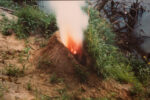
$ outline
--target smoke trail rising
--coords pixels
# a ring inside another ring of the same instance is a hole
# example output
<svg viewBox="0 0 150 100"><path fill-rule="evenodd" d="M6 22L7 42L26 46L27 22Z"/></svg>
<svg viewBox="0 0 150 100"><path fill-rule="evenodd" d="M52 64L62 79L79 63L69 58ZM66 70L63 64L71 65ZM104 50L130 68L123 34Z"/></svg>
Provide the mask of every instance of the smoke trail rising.
<svg viewBox="0 0 150 100"><path fill-rule="evenodd" d="M45 4L51 8L55 13L56 14L57 24L59 28L60 36L63 44L71 50L71 52L76 53L81 46L82 48L82 44L84 37L83 32L86 28L88 24L88 16L83 12L84 11L80 8L85 5L85 2L83 1L45 1Z"/></svg>

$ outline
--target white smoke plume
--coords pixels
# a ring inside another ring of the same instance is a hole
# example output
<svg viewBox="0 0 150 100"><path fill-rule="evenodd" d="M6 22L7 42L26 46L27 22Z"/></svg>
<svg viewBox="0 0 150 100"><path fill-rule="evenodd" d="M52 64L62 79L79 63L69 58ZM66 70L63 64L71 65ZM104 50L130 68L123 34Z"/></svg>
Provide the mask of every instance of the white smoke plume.
<svg viewBox="0 0 150 100"><path fill-rule="evenodd" d="M64 45L67 46L67 36L69 35L73 40L74 41L78 44L82 44L84 37L83 32L86 28L88 24L88 16L84 12L81 7L85 6L85 1L71 1L67 0L65 1L61 1L57 0L59 1L45 1L44 5L45 4L51 8L49 9L51 9L55 12L56 16L57 24L58 25L61 39Z"/></svg>

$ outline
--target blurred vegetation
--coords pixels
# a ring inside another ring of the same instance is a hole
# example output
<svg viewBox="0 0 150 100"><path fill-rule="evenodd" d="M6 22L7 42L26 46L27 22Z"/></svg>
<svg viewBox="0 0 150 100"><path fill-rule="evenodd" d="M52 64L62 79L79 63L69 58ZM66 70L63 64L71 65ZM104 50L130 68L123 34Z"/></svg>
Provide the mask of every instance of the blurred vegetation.
<svg viewBox="0 0 150 100"><path fill-rule="evenodd" d="M12 1L14 0L0 0L0 6L3 7L4 7L15 10L20 8L20 6L16 3Z"/></svg>
<svg viewBox="0 0 150 100"><path fill-rule="evenodd" d="M8 65L10 66L6 67L5 72L6 70L5 74L12 77L20 77L24 76L25 67L24 67L21 69L17 68L16 65Z"/></svg>
<svg viewBox="0 0 150 100"><path fill-rule="evenodd" d="M2 32L4 35L8 35L10 34L10 30L16 33L17 36L22 39L34 34L40 34L46 37L48 37L54 32L57 30L56 21L55 16L53 14L49 15L46 14L39 9L39 8L27 5L27 6L24 7L16 11L15 14L18 18L18 20L16 22L12 21L10 21L4 16L3 20L0 22L2 27L1 28Z"/></svg>
<svg viewBox="0 0 150 100"><path fill-rule="evenodd" d="M148 83L150 78L150 68L148 68L146 63L141 60L138 59L131 55L130 54L127 58L123 53L122 54L118 47L115 46L114 42L115 38L115 34L112 32L111 27L105 20L104 18L100 18L99 16L99 12L91 8L88 12L90 13L89 25L88 28L85 33L86 39L85 38L87 45L88 51L91 57L95 59L95 70L96 70L98 75L102 75L105 78L113 78L121 82L126 83L131 83L135 86L134 87L133 91L137 92L135 93L142 92L143 87L141 83Z"/></svg>
<svg viewBox="0 0 150 100"><path fill-rule="evenodd" d="M19 27L16 29L20 29L19 30L16 30L16 32L19 37L23 36L20 34L25 34L25 36L27 36L37 33L44 34L42 35L48 36L53 33L57 29L55 16L53 14L49 15L47 15L43 12L38 9L38 8L30 6L27 6L17 11L16 14L18 17L18 21L16 25L17 26Z"/></svg>

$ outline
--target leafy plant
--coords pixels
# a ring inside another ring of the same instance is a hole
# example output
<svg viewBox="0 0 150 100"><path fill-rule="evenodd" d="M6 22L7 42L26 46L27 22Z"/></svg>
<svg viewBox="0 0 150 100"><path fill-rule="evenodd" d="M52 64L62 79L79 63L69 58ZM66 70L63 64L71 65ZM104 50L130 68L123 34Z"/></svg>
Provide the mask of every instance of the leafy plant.
<svg viewBox="0 0 150 100"><path fill-rule="evenodd" d="M18 33L18 37L21 34L25 34L27 36L37 33L40 33L44 35L44 36L48 36L53 33L57 29L55 16L53 15L47 15L43 12L38 9L38 8L30 6L27 6L17 11L16 14L18 16L18 20L17 25L19 30L15 32ZM19 32L20 31L22 32Z"/></svg>
<svg viewBox="0 0 150 100"><path fill-rule="evenodd" d="M25 7L21 8L15 12L15 14L18 18L18 21L17 22L8 20L4 15L4 17L2 21L0 22L1 24L1 28L0 28L2 32L4 35L8 35L14 32L17 36L17 37L21 39L26 38L31 35L36 34L40 34L47 38L51 36L51 34L57 30L56 21L55 16L53 14L49 15L47 15L36 7L31 6L27 5Z"/></svg>
<svg viewBox="0 0 150 100"><path fill-rule="evenodd" d="M88 72L84 69L80 67L82 66L78 65L76 65L74 66L75 72L75 73L77 77L81 83L84 83L88 81Z"/></svg>
<svg viewBox="0 0 150 100"><path fill-rule="evenodd" d="M31 83L29 81L27 84L27 90L31 91L32 89Z"/></svg>
<svg viewBox="0 0 150 100"><path fill-rule="evenodd" d="M13 2L13 0L0 0L0 6L12 9L16 9L15 10L19 8L19 5L18 4Z"/></svg>
<svg viewBox="0 0 150 100"><path fill-rule="evenodd" d="M10 20L4 15L3 14L3 18L0 22L0 30L1 30L3 35L11 35L13 31L12 28L12 26L13 26L15 22Z"/></svg>
<svg viewBox="0 0 150 100"><path fill-rule="evenodd" d="M98 75L102 75L104 78L108 78L110 77L115 79L121 82L126 83L132 83L138 91L141 91L142 89L142 85L134 74L133 68L129 59L124 56L114 44L114 41L113 41L115 37L114 33L111 31L110 27L106 21L102 18L100 18L98 12L92 9L89 10L90 14L89 27L85 33L86 35L86 39L88 51L91 56L91 57L95 59L95 68L98 74Z"/></svg>
<svg viewBox="0 0 150 100"><path fill-rule="evenodd" d="M21 69L15 67L17 66L13 65L9 65L6 69L6 75L13 77L19 77L24 76L24 72L25 68Z"/></svg>
<svg viewBox="0 0 150 100"><path fill-rule="evenodd" d="M46 59L40 59L38 63L38 66L36 67L41 68L46 68L51 66L52 64L52 62Z"/></svg>

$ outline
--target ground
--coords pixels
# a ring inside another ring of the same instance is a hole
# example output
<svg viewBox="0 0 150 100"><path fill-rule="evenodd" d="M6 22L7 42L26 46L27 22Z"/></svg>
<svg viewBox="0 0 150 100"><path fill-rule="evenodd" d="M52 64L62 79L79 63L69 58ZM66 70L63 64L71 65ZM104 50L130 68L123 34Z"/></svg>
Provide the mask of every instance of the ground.
<svg viewBox="0 0 150 100"><path fill-rule="evenodd" d="M77 77L81 77L79 76L71 76L75 74L75 73L70 72L72 73L65 72L65 70L67 70L74 66L69 64L73 59L77 63L78 63L75 59L73 55L60 43L52 45L49 41L53 40L52 37L50 40L46 39L39 35L30 36L29 38L25 39L18 39L15 35L15 33L9 36L5 36L0 33L0 100L54 100L60 98L59 100L63 98L68 98L66 97L71 96L76 100L81 100L81 98L114 98L113 100L117 99L118 100L132 100L131 96L130 95L130 90L132 86L131 84L122 84L112 79L106 79L104 80L99 77L95 74L91 72L90 72L88 76L89 78L88 82L84 83L80 82ZM40 56L42 56L43 55L38 53L46 49L46 51L48 50L52 50L45 56L49 56L56 53L55 57L56 56L60 55L64 57L63 58L59 57L57 58L65 59L65 60L58 63L57 65L56 61L53 66L50 61L45 61L43 66L39 66L39 62ZM64 61L65 62L68 62L66 66L61 67L62 68L66 68L61 71L60 70L60 66L65 65ZM59 48L57 52L56 48L58 45L63 48ZM63 52L67 52L66 56ZM69 100L71 99L62 99L64 100ZM51 68L55 66L57 68ZM57 43L58 41L54 39ZM70 55L69 59L68 55Z"/></svg>

